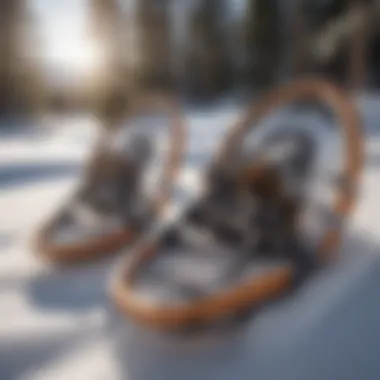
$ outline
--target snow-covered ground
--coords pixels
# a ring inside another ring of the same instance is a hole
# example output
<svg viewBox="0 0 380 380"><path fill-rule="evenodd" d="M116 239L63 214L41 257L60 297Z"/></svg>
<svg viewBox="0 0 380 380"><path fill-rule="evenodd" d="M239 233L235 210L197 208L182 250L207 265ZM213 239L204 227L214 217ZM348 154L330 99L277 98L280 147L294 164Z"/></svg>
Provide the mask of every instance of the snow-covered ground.
<svg viewBox="0 0 380 380"><path fill-rule="evenodd" d="M364 97L358 100L366 126L366 163L359 205L350 226L339 263L312 278L294 295L262 310L245 326L236 331L205 334L195 337L165 336L134 326L121 317L107 298L107 282L117 258L72 268L52 268L38 261L30 251L29 244L37 225L63 201L77 181L96 135L93 122L85 116L50 121L38 131L0 133L0 380L41 379L100 380L133 379L139 380L168 379L341 379L380 379L380 373L380 220L380 98ZM237 116L239 108L229 103L213 111L189 113L187 118L189 125L189 149L176 191L176 204L186 201L197 188L198 171L210 157L227 128Z"/></svg>

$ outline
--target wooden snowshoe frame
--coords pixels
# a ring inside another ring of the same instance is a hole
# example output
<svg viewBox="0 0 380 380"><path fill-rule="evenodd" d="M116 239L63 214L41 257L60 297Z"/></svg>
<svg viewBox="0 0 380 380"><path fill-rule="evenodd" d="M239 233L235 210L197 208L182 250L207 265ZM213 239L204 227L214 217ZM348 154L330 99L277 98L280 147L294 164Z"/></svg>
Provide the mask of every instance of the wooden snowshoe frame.
<svg viewBox="0 0 380 380"><path fill-rule="evenodd" d="M292 285L297 269L289 265L284 265L234 287L180 306L156 306L140 299L134 293L133 282L141 267L159 254L159 238L140 245L136 250L133 262L127 264L115 275L111 285L111 294L114 301L124 314L142 324L165 330L186 328L197 323L211 323L225 316L241 312L262 302L278 296ZM330 107L337 118L343 140L345 161L341 174L345 185L337 188L332 212L340 220L344 220L352 209L356 200L356 193L351 190L356 189L363 162L363 146L359 116L354 106L340 90L331 84L321 79L301 79L294 82L274 89L258 101L251 103L240 119L230 130L216 155L216 161L222 164L228 161L233 153L238 148L249 131L257 126L260 120L278 108L298 100L313 99ZM323 264L332 261L337 251L342 233L342 223L337 223L327 231L317 248L317 256Z"/></svg>
<svg viewBox="0 0 380 380"><path fill-rule="evenodd" d="M155 111L167 114L170 119L169 133L170 135L170 146L168 154L160 181L160 185L153 196L154 211L158 214L162 211L170 199L173 182L179 170L186 143L186 127L184 118L179 103L174 97L164 94L149 94L136 96L126 113L126 118L131 119L145 112ZM61 245L54 243L51 239L51 233L61 212L58 212L38 230L34 244L34 250L41 257L49 261L59 263L66 263L79 262L106 256L119 250L132 242L137 236L139 232L128 229L120 229L106 235L85 240L77 243L65 244Z"/></svg>

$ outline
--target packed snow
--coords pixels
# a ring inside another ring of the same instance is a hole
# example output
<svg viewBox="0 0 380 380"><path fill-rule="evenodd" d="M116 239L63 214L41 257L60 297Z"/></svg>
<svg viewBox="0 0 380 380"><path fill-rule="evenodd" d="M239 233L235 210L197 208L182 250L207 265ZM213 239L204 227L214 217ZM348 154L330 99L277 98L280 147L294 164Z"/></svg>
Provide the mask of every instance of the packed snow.
<svg viewBox="0 0 380 380"><path fill-rule="evenodd" d="M75 186L97 137L98 125L87 115L48 118L38 128L0 129L0 380L23 379L33 380L52 379L88 380L219 379L339 379L379 379L380 321L380 196L380 98L362 95L357 101L363 118L366 141L366 159L359 204L348 227L340 261L317 274L292 295L258 311L247 324L234 330L182 336L158 333L135 325L120 315L108 298L107 285L112 272L125 251L112 258L75 267L55 268L40 261L31 251L30 243L38 225L62 204ZM176 185L172 215L176 215L184 204L190 201L199 188L199 170L205 166L227 129L238 116L241 107L228 103L205 110L186 111L189 145L184 166Z"/></svg>

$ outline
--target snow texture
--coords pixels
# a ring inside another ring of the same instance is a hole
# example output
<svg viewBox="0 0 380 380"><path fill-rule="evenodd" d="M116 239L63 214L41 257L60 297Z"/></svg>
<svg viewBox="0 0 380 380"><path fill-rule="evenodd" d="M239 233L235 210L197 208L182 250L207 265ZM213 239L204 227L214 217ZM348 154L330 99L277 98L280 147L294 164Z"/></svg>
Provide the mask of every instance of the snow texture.
<svg viewBox="0 0 380 380"><path fill-rule="evenodd" d="M37 130L1 129L0 136L0 380L26 379L31 380L54 379L86 380L249 379L280 379L298 380L354 379L379 380L380 364L378 357L380 350L380 229L379 225L380 201L378 194L380 187L380 98L367 95L357 98L366 128L366 158L359 205L349 225L339 262L317 274L292 295L260 310L245 324L234 330L182 336L158 333L135 325L121 316L114 308L106 294L109 277L124 252L113 258L77 267L55 268L42 263L32 254L29 243L38 224L64 202L76 183L96 137L96 123L87 116L79 115L63 119L52 118ZM226 130L236 118L241 108L228 102L206 111L187 111L189 146L185 164L176 187L172 216L199 190L199 170L205 166Z"/></svg>

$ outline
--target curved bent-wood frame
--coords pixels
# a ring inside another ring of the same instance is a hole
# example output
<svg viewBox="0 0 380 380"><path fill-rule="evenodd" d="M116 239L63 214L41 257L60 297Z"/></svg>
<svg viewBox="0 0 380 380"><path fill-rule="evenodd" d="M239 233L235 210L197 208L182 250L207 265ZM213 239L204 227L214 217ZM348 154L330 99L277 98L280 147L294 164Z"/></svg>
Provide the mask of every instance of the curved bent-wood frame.
<svg viewBox="0 0 380 380"><path fill-rule="evenodd" d="M335 114L339 123L341 135L344 146L345 165L340 176L342 186L337 188L336 194L332 210L338 220L344 220L355 204L357 183L362 169L363 159L363 145L360 119L355 107L349 99L336 87L321 79L300 79L292 84L281 87L272 92L259 103L251 105L243 117L230 131L216 158L221 164L228 159L233 151L237 148L244 137L249 131L257 126L258 121L274 109L303 98L314 99L329 106ZM322 260L331 259L331 255L338 247L340 242L342 223L336 223L324 236L317 250Z"/></svg>
<svg viewBox="0 0 380 380"><path fill-rule="evenodd" d="M221 292L215 295L201 299L184 306L162 306L158 307L147 303L137 297L133 290L133 281L140 268L157 254L160 241L156 240L139 247L131 264L127 265L115 276L111 285L111 295L117 305L124 313L141 323L164 329L183 327L189 324L200 322L210 322L222 316L241 311L248 307L269 299L278 295L290 287L293 281L295 269L287 265L272 270L268 273L240 285ZM320 79L303 79L274 90L257 103L251 105L244 116L230 131L217 155L217 160L228 160L233 150L237 148L248 131L256 126L260 119L275 108L305 97L314 98L329 105L335 112L340 122L345 145L346 163L343 174L353 188L357 181L362 165L362 142L359 119L354 107L337 88ZM340 229L333 229L326 234L319 248L321 259L332 259L331 252L336 249L340 239ZM349 212L354 203L354 194L343 189L339 189L333 211L343 217Z"/></svg>
<svg viewBox="0 0 380 380"><path fill-rule="evenodd" d="M147 95L146 97L141 95L134 100L127 113L127 117L131 118L145 111L149 111L154 110L168 114L170 118L170 148L161 179L153 198L153 203L155 212L159 213L163 211L170 198L173 181L178 172L185 147L186 137L186 128L184 118L177 100L169 96L163 94ZM47 260L58 263L68 263L86 261L111 254L129 244L136 238L138 232L128 229L120 229L101 237L96 237L76 243L66 244L61 245L55 244L50 240L52 230L60 213L59 211L39 230L36 236L34 244L34 249L37 254Z"/></svg>

